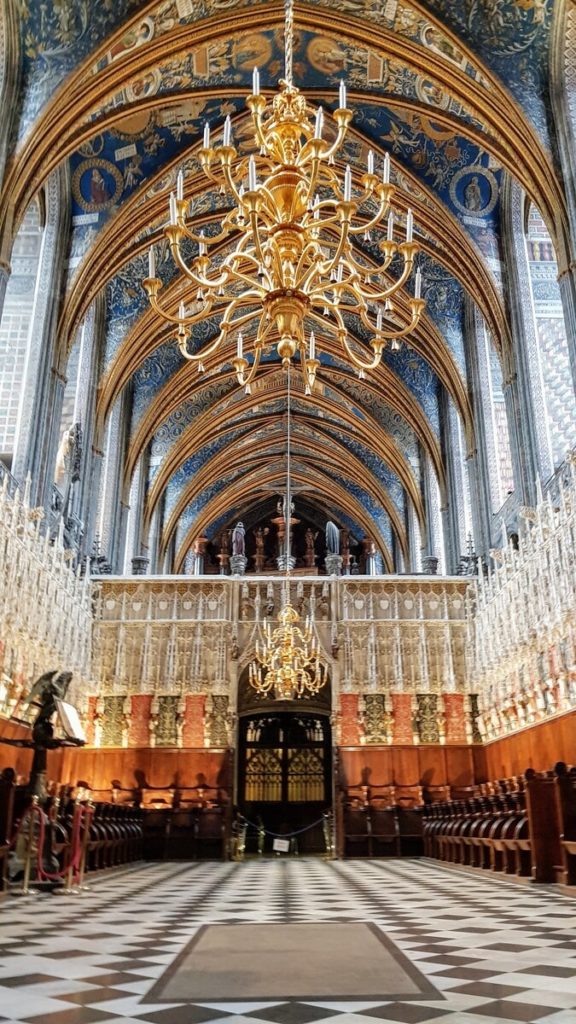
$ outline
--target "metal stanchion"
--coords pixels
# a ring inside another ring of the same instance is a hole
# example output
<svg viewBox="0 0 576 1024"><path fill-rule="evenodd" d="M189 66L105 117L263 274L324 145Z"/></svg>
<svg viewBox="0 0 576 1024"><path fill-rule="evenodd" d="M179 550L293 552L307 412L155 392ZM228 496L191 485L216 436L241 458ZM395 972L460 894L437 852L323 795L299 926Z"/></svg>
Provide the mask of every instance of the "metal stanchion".
<svg viewBox="0 0 576 1024"><path fill-rule="evenodd" d="M19 829L18 842L22 839L26 842L26 848L24 860L24 875L21 889L14 890L14 895L21 895L26 896L31 894L30 885L32 867L34 820L37 813L43 813L38 805L38 797L34 795L30 806L23 816ZM27 835L24 831L24 823L27 819L28 824Z"/></svg>

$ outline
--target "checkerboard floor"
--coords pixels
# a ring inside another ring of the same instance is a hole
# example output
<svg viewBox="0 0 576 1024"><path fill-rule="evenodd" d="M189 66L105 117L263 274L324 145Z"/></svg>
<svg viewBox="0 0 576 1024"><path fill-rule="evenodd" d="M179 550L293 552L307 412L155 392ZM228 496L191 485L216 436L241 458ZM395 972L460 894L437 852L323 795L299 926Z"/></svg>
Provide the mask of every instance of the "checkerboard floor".
<svg viewBox="0 0 576 1024"><path fill-rule="evenodd" d="M0 1020L36 1024L94 1024L105 1021L127 1024L205 1024L233 1018L228 1024L312 1024L329 1018L336 1024L377 1024L384 1021L447 1024L494 1024L517 1021L545 1024L576 1024L576 901L542 886L519 885L465 873L424 860L350 861L329 863L314 859L281 859L242 863L147 864L93 881L91 890L79 896L42 895L6 898L0 905ZM382 1002L309 1000L305 1002L263 1002L183 1004L147 1002L147 993L202 924L305 922L374 921L434 985L442 998Z"/></svg>

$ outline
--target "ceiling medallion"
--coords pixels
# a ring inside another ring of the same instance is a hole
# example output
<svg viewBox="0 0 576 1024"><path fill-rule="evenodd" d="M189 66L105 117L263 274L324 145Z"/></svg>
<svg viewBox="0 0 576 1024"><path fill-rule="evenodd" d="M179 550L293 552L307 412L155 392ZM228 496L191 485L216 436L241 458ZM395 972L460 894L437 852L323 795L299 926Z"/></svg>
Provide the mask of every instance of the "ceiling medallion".
<svg viewBox="0 0 576 1024"><path fill-rule="evenodd" d="M414 297L407 296L408 313L395 307L393 300L410 276L419 247L413 238L413 212L408 208L404 241L396 241L389 154L385 155L381 174L376 173L374 152L368 152L366 171L357 180L348 164L341 179L335 168L335 158L345 140L352 115L346 104L346 86L341 81L338 107L333 114L335 140L324 139L324 108L311 109L292 80L293 16L292 0L287 0L285 47L286 74L270 104L260 92L259 71L254 68L252 93L247 99L259 152L240 156L233 143L230 117L225 120L221 146L212 145L209 123L205 125L203 146L198 155L207 178L221 194L233 196L234 207L223 216L218 233L210 235L192 230L188 222L189 199L184 198L184 177L179 173L176 193L170 194L170 222L164 231L183 283L177 316L161 308L157 299L163 283L156 273L155 249L150 247L148 277L142 282L153 308L168 322L176 325L176 339L183 357L196 363L202 372L204 359L235 340L235 356L222 350L222 357L232 362L239 382L249 394L264 348L274 342L285 369L298 353L306 394L311 394L320 364L317 345L327 335L338 342L360 377L378 365L387 342L394 348L416 328L424 308L419 269L415 277ZM198 350L193 327L208 316L219 318L220 332L213 341ZM181 250L184 240L198 247L198 254L187 263ZM363 359L358 341L349 342L352 331L372 349L372 357ZM392 282L384 277L389 268L398 274ZM221 252L227 241L234 244L233 251ZM365 250L357 243L361 237L366 244ZM377 266L372 254L377 249Z"/></svg>

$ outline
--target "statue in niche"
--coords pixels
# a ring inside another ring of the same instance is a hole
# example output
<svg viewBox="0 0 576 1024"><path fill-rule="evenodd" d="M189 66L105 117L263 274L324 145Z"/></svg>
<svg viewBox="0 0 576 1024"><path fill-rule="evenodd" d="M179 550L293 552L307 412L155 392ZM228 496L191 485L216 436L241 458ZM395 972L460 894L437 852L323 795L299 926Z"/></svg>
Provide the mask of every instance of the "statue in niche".
<svg viewBox="0 0 576 1024"><path fill-rule="evenodd" d="M332 521L328 521L326 525L325 536L326 534L326 546L328 554L338 555L340 552L340 531L336 525Z"/></svg>
<svg viewBox="0 0 576 1024"><path fill-rule="evenodd" d="M242 522L238 520L232 532L232 554L236 556L245 556L245 529Z"/></svg>
<svg viewBox="0 0 576 1024"><path fill-rule="evenodd" d="M464 203L467 209L474 213L478 211L483 207L481 190L478 183L478 177L474 175L464 189Z"/></svg>
<svg viewBox="0 0 576 1024"><path fill-rule="evenodd" d="M309 527L308 528L305 533L305 543L306 547L305 556L305 565L310 568L315 565L315 541L318 534Z"/></svg>

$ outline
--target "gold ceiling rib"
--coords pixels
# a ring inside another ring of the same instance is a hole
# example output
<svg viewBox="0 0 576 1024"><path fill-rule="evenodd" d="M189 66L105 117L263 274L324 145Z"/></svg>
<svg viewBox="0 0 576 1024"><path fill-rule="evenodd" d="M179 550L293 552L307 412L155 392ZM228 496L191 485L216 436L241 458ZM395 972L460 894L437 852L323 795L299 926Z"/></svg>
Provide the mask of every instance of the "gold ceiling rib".
<svg viewBox="0 0 576 1024"><path fill-rule="evenodd" d="M398 476L415 508L422 531L425 531L425 515L421 496L410 465L368 412L363 420L318 394L314 405L326 415L332 414L351 428L354 435L370 450L375 452ZM199 442L203 429L210 426L213 433L223 421L230 421L231 409L226 407L217 417L212 412L199 414L180 436L177 450L172 449L162 463L146 496L143 513L143 523L148 527L154 509L173 474L200 448ZM233 414L240 415L251 408L253 396L243 396L232 406ZM266 392L266 401L272 401L285 397L285 387L282 383ZM316 417L316 429L321 429Z"/></svg>
<svg viewBox="0 0 576 1024"><path fill-rule="evenodd" d="M123 488L123 500L128 503L131 479L138 459L160 426L184 401L205 389L205 385L191 366L186 363L163 387L152 400L132 437L126 458ZM430 457L439 483L442 503L446 502L446 479L440 446L417 400L405 385L386 367L380 367L373 377L363 382L363 390L370 393L378 400L388 405L404 418ZM341 392L336 381L354 380L347 372L332 367L331 389ZM263 402L262 392L258 391L252 396L255 407ZM217 409L221 399L217 399L206 411L212 413ZM270 374L277 373L277 366L270 364ZM342 391L342 397L349 402L346 393ZM232 379L233 370L226 375Z"/></svg>
<svg viewBox="0 0 576 1024"><path fill-rule="evenodd" d="M404 557L408 556L406 532L395 504L381 484L363 465L360 459L334 438L313 441L298 429L300 416L292 412L293 424L294 458L307 462L307 456L312 456L311 468L318 468L325 475L329 475L322 468L328 465L335 466L341 473L358 482L387 513ZM225 449L201 469L181 493L163 529L160 551L162 557L178 524L179 519L188 504L201 494L212 480L220 478L230 467L230 451ZM276 417L274 424L270 416L271 429L264 442L259 442L257 448L244 449L246 442L266 425L260 421L255 428L234 442L235 467L246 465L247 473L261 464L270 463L270 448L275 448L285 435L283 423ZM296 454L296 447L305 450L306 454ZM318 454L325 457L318 461Z"/></svg>
<svg viewBox="0 0 576 1024"><path fill-rule="evenodd" d="M208 502L193 525L188 531L175 556L173 569L176 574L182 572L186 555L197 536L202 536L212 523L234 507L242 504L245 498L254 497L254 504L265 495L269 496L271 487L281 490L285 481L285 467L272 468L268 467L246 478L240 485L235 481L224 488L222 492ZM291 476L294 481L313 490L317 500L319 495L324 498L324 507L328 516L337 514L337 510L341 509L364 530L366 535L373 538L383 557L387 574L394 572L393 558L381 535L375 535L374 523L359 503L337 483L331 482L327 485L315 474L305 475L297 467L292 469Z"/></svg>
<svg viewBox="0 0 576 1024"><path fill-rule="evenodd" d="M215 18L176 29L112 64L88 80L77 95L72 89L61 91L42 113L41 130L32 133L15 159L7 176L0 206L0 224L12 230L11 214L15 213L16 224L43 180L64 156L76 149L88 131L92 135L118 120L118 115L93 121L86 127L81 122L124 82L169 58L222 36L227 38L245 27L245 18L243 12ZM481 91L478 83L430 50L371 24L367 26L356 19L330 11L330 29L340 37L369 47L382 55L404 61L411 69L444 87L480 120L492 127L494 138L485 138L481 145L493 153L499 142L505 144L506 155L503 161L516 176L524 164L529 167L529 177L523 185L542 212L559 244L559 260L565 257L566 210L562 191L548 156L519 106L488 70L483 68L482 73L491 86L491 92ZM253 9L251 25L254 31L277 27L280 9L278 5ZM298 8L298 28L327 31L325 10ZM145 109L155 104L144 103L122 108L124 116L132 109ZM103 55L111 43L108 39L100 51ZM90 62L92 67L98 55L93 54Z"/></svg>

